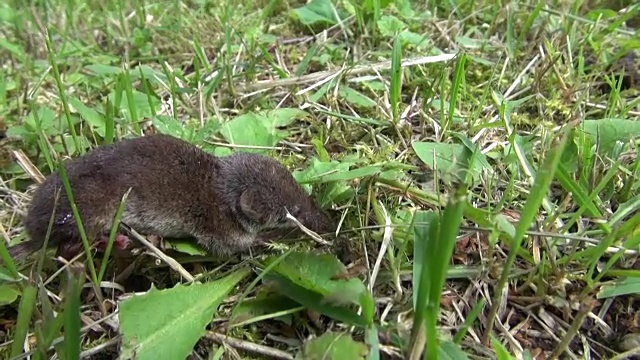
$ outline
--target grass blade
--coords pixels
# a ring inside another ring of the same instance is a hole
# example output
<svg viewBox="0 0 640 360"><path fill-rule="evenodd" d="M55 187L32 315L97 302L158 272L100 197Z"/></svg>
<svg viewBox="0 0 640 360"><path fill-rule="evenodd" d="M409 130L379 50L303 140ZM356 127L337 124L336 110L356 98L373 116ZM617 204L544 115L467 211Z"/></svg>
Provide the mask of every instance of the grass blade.
<svg viewBox="0 0 640 360"><path fill-rule="evenodd" d="M64 337L63 348L66 359L80 359L80 328L81 324L80 317L80 308L81 302L80 296L85 277L84 274L84 266L77 264L72 264L67 270L67 286L63 313L64 319Z"/></svg>
<svg viewBox="0 0 640 360"><path fill-rule="evenodd" d="M58 164L61 180L62 180L71 209L82 240L84 250L87 257L87 261L89 265L90 275L95 286L98 287L99 285L97 274L93 261L93 257L91 251L91 244L88 238L81 218L74 200L72 189L62 160Z"/></svg>
<svg viewBox="0 0 640 360"><path fill-rule="evenodd" d="M429 237L424 238L425 230L419 230L423 225L417 225L427 220L425 215L416 220L416 234L415 243L421 242L425 244L421 248L424 252L413 254L422 264L420 273L413 275L420 279L419 283L412 334L410 359L417 359L423 351L424 343L423 336L426 336L426 346L425 359L436 359L438 351L438 341L437 320L440 307L440 299L448 269L465 208L467 204L466 188L461 188L449 201L441 217L433 218L429 225Z"/></svg>
<svg viewBox="0 0 640 360"><path fill-rule="evenodd" d="M18 311L18 316L15 333L11 347L11 358L18 356L22 352L22 348L28 332L30 322L35 306L37 295L37 289L33 284L29 284L23 289Z"/></svg>
<svg viewBox="0 0 640 360"><path fill-rule="evenodd" d="M402 69L401 65L402 61L402 44L399 36L396 36L394 41L391 60L390 89L390 104L392 112L392 119L395 125L397 126L399 122L401 96L402 80Z"/></svg>
<svg viewBox="0 0 640 360"><path fill-rule="evenodd" d="M540 207L545 199L551 182L554 178L568 139L567 130L560 134L561 139L555 147L549 151L536 176L529 196L525 204L517 226L515 236L510 240L508 257L505 263L499 280L495 290L494 297L487 319L487 326L483 338L483 343L488 344L492 331L493 326L501 300L502 294L505 289L510 269L512 268L524 237L532 222L534 222Z"/></svg>
<svg viewBox="0 0 640 360"><path fill-rule="evenodd" d="M126 205L126 201L132 189L133 188L129 188L127 192L122 196L121 200L114 216L113 222L110 231L108 242L104 253L103 258L98 276L97 285L102 281L104 274L106 270L107 261L111 253L114 241L118 232L121 219Z"/></svg>

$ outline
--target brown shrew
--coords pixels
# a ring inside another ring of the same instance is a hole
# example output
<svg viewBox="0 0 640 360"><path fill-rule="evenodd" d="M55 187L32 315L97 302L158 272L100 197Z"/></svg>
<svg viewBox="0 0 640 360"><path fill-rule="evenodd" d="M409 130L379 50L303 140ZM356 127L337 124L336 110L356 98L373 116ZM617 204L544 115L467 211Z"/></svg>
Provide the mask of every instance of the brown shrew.
<svg viewBox="0 0 640 360"><path fill-rule="evenodd" d="M223 256L245 251L260 241L259 233L268 228L296 228L295 224L287 218L287 211L308 228L319 233L335 231L336 227L327 215L296 181L288 170L276 160L262 155L240 152L224 157L216 157L187 142L171 136L158 134L123 140L96 148L85 155L63 162L72 190L73 197L89 240L96 244L107 239L118 207L124 194L130 189L121 221L138 232L163 237L182 238L191 237L211 253ZM30 239L10 248L13 257L19 257L38 250L43 245L54 207L53 225L48 244L57 248L57 254L68 259L78 254L83 249L79 231L59 173L55 171L34 192L24 223ZM126 237L118 235L116 245L121 246Z"/></svg>

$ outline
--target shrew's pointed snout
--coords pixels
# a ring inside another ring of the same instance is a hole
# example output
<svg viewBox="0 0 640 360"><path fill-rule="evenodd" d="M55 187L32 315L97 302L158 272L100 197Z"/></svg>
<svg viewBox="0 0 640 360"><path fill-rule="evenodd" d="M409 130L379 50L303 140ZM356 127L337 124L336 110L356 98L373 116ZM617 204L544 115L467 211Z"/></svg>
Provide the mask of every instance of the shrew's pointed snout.
<svg viewBox="0 0 640 360"><path fill-rule="evenodd" d="M336 229L336 225L323 210L315 209L312 211L306 212L301 222L308 228L320 234L329 233L333 233Z"/></svg>

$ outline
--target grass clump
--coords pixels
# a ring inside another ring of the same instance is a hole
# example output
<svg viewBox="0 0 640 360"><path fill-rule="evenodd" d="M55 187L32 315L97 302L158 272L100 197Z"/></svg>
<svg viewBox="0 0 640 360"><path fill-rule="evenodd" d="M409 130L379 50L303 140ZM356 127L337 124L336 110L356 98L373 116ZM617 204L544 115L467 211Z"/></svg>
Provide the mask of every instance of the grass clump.
<svg viewBox="0 0 640 360"><path fill-rule="evenodd" d="M76 358L157 357L161 341L177 341L182 346L171 356L209 358L462 358L623 358L640 353L640 320L637 315L640 184L637 154L640 70L637 29L640 6L631 2L486 2L336 1L202 1L84 2L54 0L27 5L17 1L0 4L0 200L2 332L0 350L4 359L28 353L40 358ZM21 222L34 186L69 157L81 156L94 147L153 132L171 134L222 157L236 151L260 152L280 159L340 224L341 234L348 239L351 260L348 265L312 246L312 241L281 242L252 256L210 260L184 240L168 241L167 255L142 251L128 277L122 275L107 257L89 255L66 264L41 251L38 260L14 264L6 248L27 239ZM144 321L145 317L161 314L166 307L163 321Z"/></svg>

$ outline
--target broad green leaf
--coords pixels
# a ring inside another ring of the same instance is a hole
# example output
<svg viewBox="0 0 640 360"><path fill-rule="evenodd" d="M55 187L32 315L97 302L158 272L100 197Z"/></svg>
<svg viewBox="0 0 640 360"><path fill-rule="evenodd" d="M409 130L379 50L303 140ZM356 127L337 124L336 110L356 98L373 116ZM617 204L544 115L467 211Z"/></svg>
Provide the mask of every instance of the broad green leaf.
<svg viewBox="0 0 640 360"><path fill-rule="evenodd" d="M233 150L227 147L220 146L213 148L213 149L209 147L206 151L207 151L213 154L213 155L221 157L226 156L233 154Z"/></svg>
<svg viewBox="0 0 640 360"><path fill-rule="evenodd" d="M37 129L36 124L36 118L40 123L40 128L44 131L46 135L50 135L59 134L59 130L57 126L56 116L53 110L46 106L42 106L37 109L37 114L30 112L25 121L25 125L28 125L29 130L34 131ZM67 122L63 122L63 124Z"/></svg>
<svg viewBox="0 0 640 360"><path fill-rule="evenodd" d="M404 30L397 35L400 37L403 46L412 45L416 47L421 48L428 46L430 44L429 39L427 36L419 34L406 30Z"/></svg>
<svg viewBox="0 0 640 360"><path fill-rule="evenodd" d="M131 77L136 80L141 78L140 72L142 72L142 76L146 79L155 84L165 84L169 83L169 81L165 74L161 72L146 65L142 65L131 70Z"/></svg>
<svg viewBox="0 0 640 360"><path fill-rule="evenodd" d="M81 101L75 97L69 96L68 99L69 103L80 115L89 125L93 131L95 131L99 136L104 138L106 130L106 126L105 121L98 111L87 106Z"/></svg>
<svg viewBox="0 0 640 360"><path fill-rule="evenodd" d="M603 21L609 19L613 19L619 17L619 14L615 11L610 9L602 8L597 8L599 9L594 9L589 11L585 16L585 19L588 19L592 21Z"/></svg>
<svg viewBox="0 0 640 360"><path fill-rule="evenodd" d="M417 17L427 19L431 18L430 13L428 12L424 12L418 16L411 6L412 4L412 0L380 0L381 7L386 7L389 3L393 2L394 6L397 10L398 14L403 18L408 19L413 19ZM367 2L371 2L374 0L367 0Z"/></svg>
<svg viewBox="0 0 640 360"><path fill-rule="evenodd" d="M390 15L385 15L380 18L377 24L379 30L381 35L385 37L392 37L406 28L407 26L403 21L394 16Z"/></svg>
<svg viewBox="0 0 640 360"><path fill-rule="evenodd" d="M331 175L348 171L354 163L345 161L337 161L323 162L316 158L313 158L309 167L301 171L297 170L293 172L293 176L298 182L303 184L308 183L314 183Z"/></svg>
<svg viewBox="0 0 640 360"><path fill-rule="evenodd" d="M378 2L377 7L378 5L380 9L382 9L386 8L389 4L394 3L399 3L402 1L394 0L365 0L362 5L363 9L367 11L368 12L373 12L374 9L376 5L375 2Z"/></svg>
<svg viewBox="0 0 640 360"><path fill-rule="evenodd" d="M318 24L327 25L335 25L341 19L346 17L342 16L343 12L338 10L330 0L312 0L312 1L301 7L293 9L290 14L304 25L310 26ZM341 17L339 18L336 17L336 12Z"/></svg>
<svg viewBox="0 0 640 360"><path fill-rule="evenodd" d="M14 284L0 284L0 306L8 305L14 302L18 297L21 293L19 287Z"/></svg>
<svg viewBox="0 0 640 360"><path fill-rule="evenodd" d="M178 120L171 116L163 115L159 115L152 118L152 122L158 133L169 135L180 138L183 138L183 134L185 129L183 125Z"/></svg>
<svg viewBox="0 0 640 360"><path fill-rule="evenodd" d="M276 110L260 113L250 113L239 116L225 123L220 126L220 131L224 138L231 144L253 146L272 147L287 136L287 132L278 129L278 127L290 124L298 116L303 113L292 111L288 109L281 111ZM243 149L243 151L256 152L266 152L262 149Z"/></svg>
<svg viewBox="0 0 640 360"><path fill-rule="evenodd" d="M357 91L349 87L345 86L341 86L339 90L339 95L346 101L351 104L358 106L369 108L373 107L377 104L372 99Z"/></svg>
<svg viewBox="0 0 640 360"><path fill-rule="evenodd" d="M583 128L585 135L590 138L593 144L597 144L599 149L599 153L604 156L611 155L615 147L616 142L621 142L626 145L630 140L640 136L640 122L633 120L614 118L607 118L598 120L585 120Z"/></svg>
<svg viewBox="0 0 640 360"><path fill-rule="evenodd" d="M287 260L279 262L271 271L277 273L304 288L323 295L327 301L336 304L342 304L346 303L359 304L361 294L366 291L364 284L358 278L344 279L340 277L346 273L346 267L332 254L317 254L306 252L294 252L288 256ZM277 259L277 257L270 257L265 262L265 267Z"/></svg>
<svg viewBox="0 0 640 360"><path fill-rule="evenodd" d="M359 315L354 311L346 307L335 305L327 301L327 298L321 294L307 289L298 285L286 277L276 273L269 273L264 276L265 283L276 283L278 292L306 307L341 322L351 325L362 327L368 326L368 321L363 316Z"/></svg>
<svg viewBox="0 0 640 360"><path fill-rule="evenodd" d="M197 131L191 140L194 144L202 146L207 146L210 145L206 143L205 140L210 138L213 134L219 130L221 126L220 122L215 118L210 118L205 120L204 126Z"/></svg>
<svg viewBox="0 0 640 360"><path fill-rule="evenodd" d="M0 21L7 23L14 23L14 21L17 17L17 16L18 11L21 15L24 12L19 8L15 8L14 10L13 4L6 2L7 3L2 2L4 3L0 3L1 8L0 9Z"/></svg>
<svg viewBox="0 0 640 360"><path fill-rule="evenodd" d="M338 181L342 176L341 174L349 173L349 168L355 163L343 158L341 162L335 161L325 162L313 157L310 167L302 171L297 170L293 172L293 176L303 187L308 184L321 183L327 184L317 198L318 202L321 207L327 206L331 203L340 203L351 198L355 190L344 181ZM352 173L347 178L354 174Z"/></svg>
<svg viewBox="0 0 640 360"><path fill-rule="evenodd" d="M209 253L205 249L198 245L196 241L192 239L169 239L165 238L163 241L166 248L190 255L200 255L205 256Z"/></svg>
<svg viewBox="0 0 640 360"><path fill-rule="evenodd" d="M279 109L266 110L258 112L256 115L261 121L265 127L271 132L275 132L275 129L279 127L284 127L293 123L298 119L306 118L310 115L305 111L295 108L277 108Z"/></svg>
<svg viewBox="0 0 640 360"><path fill-rule="evenodd" d="M365 359L368 353L368 348L366 344L360 342L354 341L348 333L342 333L328 332L307 342L304 346L302 352L298 354L297 359L314 360L334 359L337 360L341 359L350 360Z"/></svg>
<svg viewBox="0 0 640 360"><path fill-rule="evenodd" d="M438 171L444 174L452 176L459 179L463 179L466 171L470 171L474 179L477 179L483 169L488 168L488 164L484 155L478 152L475 153L476 158L472 164L472 168L467 168L474 154L465 145L444 143L426 142L415 142L412 145L417 156L432 169L437 167Z"/></svg>
<svg viewBox="0 0 640 360"><path fill-rule="evenodd" d="M220 303L237 284L249 273L251 269L245 268L219 280L203 284L181 285L165 290L159 290L152 288L148 293L125 300L119 305L121 330L123 338L121 358L142 360L147 359L184 359L192 351L193 347L205 332L205 328Z"/></svg>

